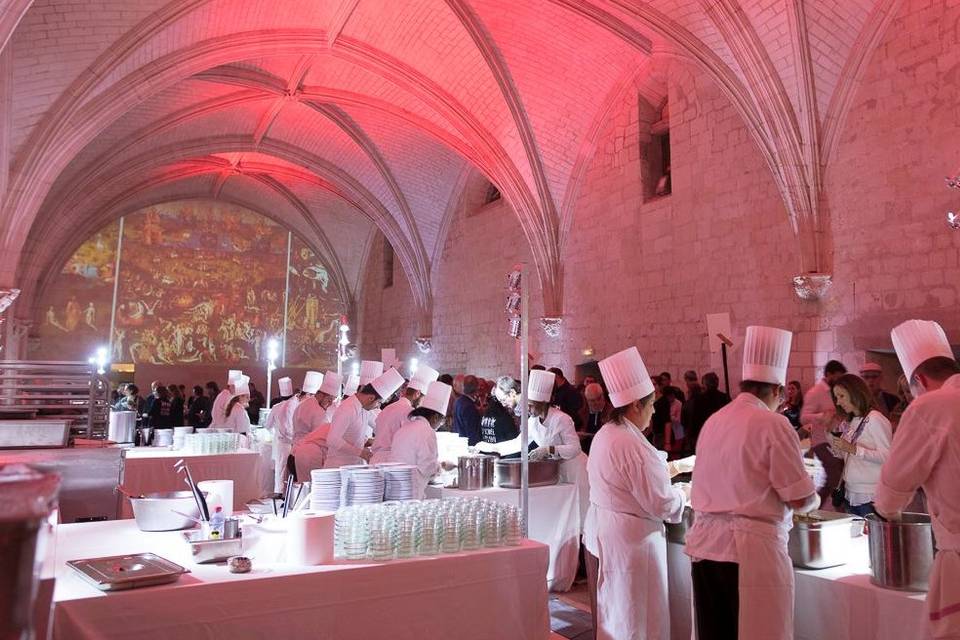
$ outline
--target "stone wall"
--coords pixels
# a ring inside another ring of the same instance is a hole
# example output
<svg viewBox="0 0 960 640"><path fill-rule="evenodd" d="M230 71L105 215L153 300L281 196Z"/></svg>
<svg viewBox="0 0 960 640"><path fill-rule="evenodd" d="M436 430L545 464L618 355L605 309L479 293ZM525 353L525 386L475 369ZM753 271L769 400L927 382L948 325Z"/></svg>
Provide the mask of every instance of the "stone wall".
<svg viewBox="0 0 960 640"><path fill-rule="evenodd" d="M840 358L853 369L867 358L887 364L892 379L896 365L890 355L889 329L907 317L941 320L950 336L960 341L960 319L956 312L960 233L949 230L943 217L960 199L941 179L960 164L954 141L958 132L958 9L952 8L933 26L910 6L902 11L870 60L834 154L825 170L825 211L833 247L827 262L832 266L835 285L821 302L803 302L795 296L790 282L799 266L798 245L771 173L731 102L707 76L689 64L674 62L668 72L673 188L670 196L644 201L643 117L651 108L632 90L612 112L584 178L571 227L563 247L565 319L561 338L549 341L535 325L532 349L541 363L572 368L592 349L598 359L632 344L638 345L652 371L668 370L676 377L686 369L719 369L719 355L708 352L705 314L729 311L736 343L749 323L768 324L796 331L790 375L810 384L828 358ZM440 259L434 266L434 363L444 370L493 374L515 370L516 349L503 330L503 274L517 261L530 256L507 205L490 206L475 216L456 211ZM412 347L412 305L399 270L393 292L379 296L364 290L364 346ZM739 353L735 348L731 356L732 382L738 378ZM370 264L369 273L380 273L378 265Z"/></svg>

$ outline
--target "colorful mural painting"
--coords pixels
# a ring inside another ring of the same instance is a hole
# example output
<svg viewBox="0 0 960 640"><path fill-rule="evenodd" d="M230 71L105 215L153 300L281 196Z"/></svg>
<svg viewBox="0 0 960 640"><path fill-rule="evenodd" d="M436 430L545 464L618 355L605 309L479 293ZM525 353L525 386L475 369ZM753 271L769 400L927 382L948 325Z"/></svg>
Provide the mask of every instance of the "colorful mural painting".
<svg viewBox="0 0 960 640"><path fill-rule="evenodd" d="M275 336L284 343L287 366L335 367L337 322L343 311L342 298L323 263L305 242L264 216L230 204L204 201L183 201L154 206L122 218L80 246L45 293L37 335L42 338L33 357L48 359L83 359L97 342L104 344L109 338L113 362L162 364L237 363L263 360L266 340ZM119 253L119 278L114 282L114 271Z"/></svg>

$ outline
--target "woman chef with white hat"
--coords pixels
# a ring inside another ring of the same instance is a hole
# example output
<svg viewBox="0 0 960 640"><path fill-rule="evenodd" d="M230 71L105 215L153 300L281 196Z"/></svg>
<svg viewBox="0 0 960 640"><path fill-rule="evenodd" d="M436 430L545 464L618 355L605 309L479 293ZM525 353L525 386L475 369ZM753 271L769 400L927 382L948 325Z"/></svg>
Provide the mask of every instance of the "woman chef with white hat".
<svg viewBox="0 0 960 640"><path fill-rule="evenodd" d="M922 486L929 505L937 549L926 599L932 637L937 639L960 638L960 489L960 369L943 329L936 322L909 320L896 327L891 334L894 347L915 398L902 416L887 460L883 466L874 505L880 515L889 519L900 519L900 513L911 501L917 488Z"/></svg>
<svg viewBox="0 0 960 640"><path fill-rule="evenodd" d="M590 507L584 531L584 543L588 551L587 566L596 617L596 640L662 640L670 637L666 548L664 521L679 523L686 502L684 486L671 484L666 463L642 433L649 428L653 412L654 388L638 350L633 346L601 361L599 367L608 388L613 409L610 419L594 437L587 466L590 486Z"/></svg>
<svg viewBox="0 0 960 640"><path fill-rule="evenodd" d="M423 500L425 489L430 480L440 469L436 432L446 415L452 389L450 385L433 380L429 385L417 408L412 411L393 437L389 461L415 465L418 471L414 481L414 499Z"/></svg>
<svg viewBox="0 0 960 640"><path fill-rule="evenodd" d="M234 396L234 384L244 376L240 370L228 370L228 385L221 390L214 400L211 410L211 427L221 427L226 421L227 416L226 411L227 405Z"/></svg>
<svg viewBox="0 0 960 640"><path fill-rule="evenodd" d="M764 640L791 639L794 632L794 571L786 548L793 510L805 512L817 507L820 501L813 482L804 467L798 438L786 417L776 413L786 378L792 334L785 330L751 325L746 331L743 353L741 393L729 404L708 419L698 438L696 463L693 473L692 503L696 520L686 536L686 553L691 556L697 640L738 638Z"/></svg>

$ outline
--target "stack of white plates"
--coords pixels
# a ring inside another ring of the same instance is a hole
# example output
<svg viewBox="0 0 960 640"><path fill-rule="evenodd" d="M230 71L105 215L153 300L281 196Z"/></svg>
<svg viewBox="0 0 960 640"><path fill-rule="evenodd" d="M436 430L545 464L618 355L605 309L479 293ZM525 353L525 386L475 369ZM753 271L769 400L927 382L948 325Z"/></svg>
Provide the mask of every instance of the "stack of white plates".
<svg viewBox="0 0 960 640"><path fill-rule="evenodd" d="M341 505L341 475L339 469L313 469L311 473L311 483L312 489L310 506L313 511L336 511Z"/></svg>
<svg viewBox="0 0 960 640"><path fill-rule="evenodd" d="M344 505L349 506L365 504L374 504L383 502L384 496L384 475L381 469L367 467L363 469L352 469L348 470L349 477L346 488Z"/></svg>
<svg viewBox="0 0 960 640"><path fill-rule="evenodd" d="M385 479L385 501L401 501L414 499L414 474L416 471L416 467L412 465L393 465L382 468Z"/></svg>

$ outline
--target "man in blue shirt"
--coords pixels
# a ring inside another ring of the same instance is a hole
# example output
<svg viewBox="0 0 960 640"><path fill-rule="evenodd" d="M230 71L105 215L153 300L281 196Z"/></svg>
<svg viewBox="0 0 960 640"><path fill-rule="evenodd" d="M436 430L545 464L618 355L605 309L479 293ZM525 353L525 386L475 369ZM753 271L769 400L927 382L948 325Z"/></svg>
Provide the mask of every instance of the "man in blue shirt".
<svg viewBox="0 0 960 640"><path fill-rule="evenodd" d="M462 437L467 437L469 446L473 446L481 440L481 416L476 405L476 394L478 390L478 380L474 375L469 375L464 378L463 385L463 394L457 398L454 408L454 430Z"/></svg>

